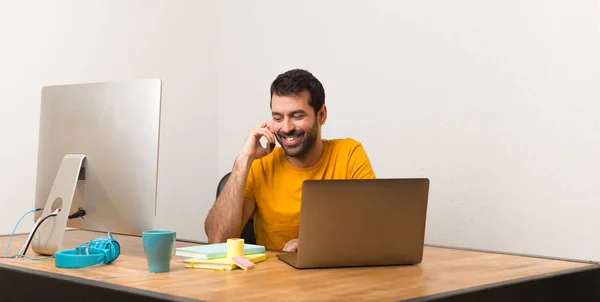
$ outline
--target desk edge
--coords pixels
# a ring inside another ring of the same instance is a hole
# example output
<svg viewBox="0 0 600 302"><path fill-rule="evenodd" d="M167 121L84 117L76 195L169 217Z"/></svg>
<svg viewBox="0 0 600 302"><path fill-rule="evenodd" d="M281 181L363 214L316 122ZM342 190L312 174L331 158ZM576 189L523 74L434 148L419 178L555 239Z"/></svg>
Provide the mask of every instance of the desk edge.
<svg viewBox="0 0 600 302"><path fill-rule="evenodd" d="M5 270L18 272L37 276L43 278L50 278L68 282L80 284L94 287L98 287L117 291L121 292L125 292L137 295L172 301L189 302L198 302L203 300L192 299L180 296L132 287L109 282L91 279L58 273L12 265L5 263L0 263L0 271Z"/></svg>
<svg viewBox="0 0 600 302"><path fill-rule="evenodd" d="M591 264L581 267L568 269L552 272L539 274L527 277L523 277L485 284L470 287L427 295L397 301L402 302L423 302L436 301L444 299L449 299L461 295L469 294L489 290L498 289L502 287L538 281L549 280L552 278L558 277L591 271L597 271L597 274L600 275L600 264Z"/></svg>

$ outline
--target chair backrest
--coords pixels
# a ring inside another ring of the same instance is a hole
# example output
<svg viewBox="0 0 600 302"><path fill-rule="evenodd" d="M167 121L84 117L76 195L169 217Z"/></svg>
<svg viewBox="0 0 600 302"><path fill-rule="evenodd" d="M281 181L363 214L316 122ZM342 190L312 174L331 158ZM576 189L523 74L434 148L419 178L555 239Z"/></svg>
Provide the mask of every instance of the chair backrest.
<svg viewBox="0 0 600 302"><path fill-rule="evenodd" d="M232 172L227 172L229 173L225 174L219 182L217 188L216 195L217 199L226 183L231 173Z"/></svg>
<svg viewBox="0 0 600 302"><path fill-rule="evenodd" d="M252 216L244 227L241 234L241 238L243 238L245 243L253 244L257 243L256 242L254 231L254 226L253 219ZM231 172L229 172L222 177L218 184L216 194L216 198L217 196L217 199L229 178Z"/></svg>

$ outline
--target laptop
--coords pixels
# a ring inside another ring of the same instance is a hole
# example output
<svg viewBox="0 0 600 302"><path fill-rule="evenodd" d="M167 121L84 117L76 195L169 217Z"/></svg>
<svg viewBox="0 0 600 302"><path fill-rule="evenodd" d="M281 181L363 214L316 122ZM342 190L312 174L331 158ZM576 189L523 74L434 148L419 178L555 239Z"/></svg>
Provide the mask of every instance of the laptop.
<svg viewBox="0 0 600 302"><path fill-rule="evenodd" d="M415 178L413 179L348 179L326 180L307 180L303 182L300 218L298 251L293 253L278 253L277 258L297 269L400 265L411 265L421 263L423 254L427 207L429 191L429 178Z"/></svg>

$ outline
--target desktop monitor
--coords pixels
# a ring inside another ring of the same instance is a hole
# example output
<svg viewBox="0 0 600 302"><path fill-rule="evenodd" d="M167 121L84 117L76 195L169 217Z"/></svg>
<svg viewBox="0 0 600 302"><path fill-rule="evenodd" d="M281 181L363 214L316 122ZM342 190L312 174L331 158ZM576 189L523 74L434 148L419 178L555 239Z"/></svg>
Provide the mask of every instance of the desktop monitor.
<svg viewBox="0 0 600 302"><path fill-rule="evenodd" d="M161 81L156 78L130 81L48 86L42 88L41 102L35 207L44 209L35 213L34 222L61 208L57 216L48 218L40 224L31 241L32 250L40 254L51 255L62 248L62 237L66 227L88 230L141 236L142 231L153 227L156 209L156 203L161 97ZM81 208L85 211L85 217L69 219L68 216Z"/></svg>

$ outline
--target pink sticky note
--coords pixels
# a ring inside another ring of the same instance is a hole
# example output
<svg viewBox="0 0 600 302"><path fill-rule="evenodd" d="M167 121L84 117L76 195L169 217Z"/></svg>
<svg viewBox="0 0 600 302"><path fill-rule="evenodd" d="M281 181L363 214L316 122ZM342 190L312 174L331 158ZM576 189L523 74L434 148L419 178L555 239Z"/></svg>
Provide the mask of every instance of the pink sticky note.
<svg viewBox="0 0 600 302"><path fill-rule="evenodd" d="M232 258L233 262L239 267L245 270L249 269L254 267L255 265L254 263L248 260L243 256L237 256Z"/></svg>

